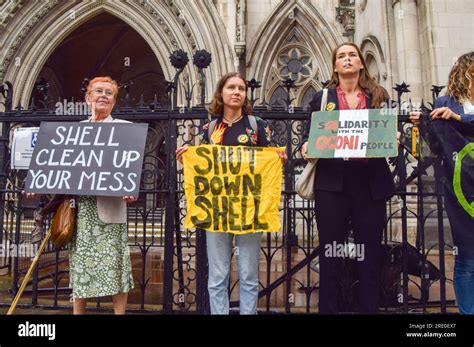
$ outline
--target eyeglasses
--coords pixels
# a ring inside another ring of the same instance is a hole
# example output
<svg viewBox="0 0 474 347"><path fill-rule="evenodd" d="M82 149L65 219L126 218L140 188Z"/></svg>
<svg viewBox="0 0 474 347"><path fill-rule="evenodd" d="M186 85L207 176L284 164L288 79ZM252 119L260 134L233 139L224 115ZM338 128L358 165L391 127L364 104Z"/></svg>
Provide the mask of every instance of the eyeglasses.
<svg viewBox="0 0 474 347"><path fill-rule="evenodd" d="M112 97L114 94L113 90L107 89L106 90L99 88L92 90L92 93L97 96L100 96L104 94L108 97Z"/></svg>

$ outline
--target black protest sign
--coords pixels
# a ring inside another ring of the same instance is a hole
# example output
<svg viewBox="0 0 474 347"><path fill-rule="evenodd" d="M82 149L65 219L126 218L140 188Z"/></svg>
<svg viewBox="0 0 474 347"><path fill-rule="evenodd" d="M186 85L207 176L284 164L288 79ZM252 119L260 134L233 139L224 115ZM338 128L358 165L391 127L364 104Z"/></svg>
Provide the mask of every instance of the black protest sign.
<svg viewBox="0 0 474 347"><path fill-rule="evenodd" d="M141 124L114 122L105 123L73 122L42 122L40 128L36 145L34 150L25 185L25 192L37 193L112 196L138 196L140 181L148 124Z"/></svg>

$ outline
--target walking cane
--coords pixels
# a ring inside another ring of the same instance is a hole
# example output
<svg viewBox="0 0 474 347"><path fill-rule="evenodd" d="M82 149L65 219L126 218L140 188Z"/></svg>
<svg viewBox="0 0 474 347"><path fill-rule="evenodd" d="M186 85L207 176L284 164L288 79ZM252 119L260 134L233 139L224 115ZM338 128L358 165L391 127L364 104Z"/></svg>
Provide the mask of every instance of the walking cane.
<svg viewBox="0 0 474 347"><path fill-rule="evenodd" d="M23 293L24 289L25 289L32 274L39 260L39 258L43 252L49 239L51 235L51 228L50 228L43 240L34 259L33 260L28 271L25 276L19 289L7 313L7 315L13 314L15 310L19 300Z"/></svg>

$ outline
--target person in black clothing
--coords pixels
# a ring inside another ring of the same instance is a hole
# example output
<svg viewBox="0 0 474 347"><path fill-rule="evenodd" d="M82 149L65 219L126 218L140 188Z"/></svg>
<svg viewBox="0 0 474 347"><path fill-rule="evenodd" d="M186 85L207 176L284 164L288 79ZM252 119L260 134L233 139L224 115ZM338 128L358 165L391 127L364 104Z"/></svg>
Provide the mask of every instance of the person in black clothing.
<svg viewBox="0 0 474 347"><path fill-rule="evenodd" d="M342 258L335 256L334 247L343 245L349 228L349 222L353 226L355 245L359 245L364 254L357 260L359 309L360 313L373 314L377 313L379 287L381 252L381 244L386 213L386 201L394 194L395 188L386 158L358 158L346 160L335 158L318 160L314 187L315 191L316 220L318 229L320 250L319 256L320 260L319 309L320 314L338 314L337 292ZM333 73L328 86L328 96L326 110L380 108L390 99L387 91L370 76L359 48L351 43L345 43L334 49L332 56ZM310 104L308 123L303 136L301 154L306 160L311 119L311 114L315 111L320 111L323 91L318 91Z"/></svg>
<svg viewBox="0 0 474 347"><path fill-rule="evenodd" d="M240 294L240 314L256 314L258 297L258 267L262 232L244 233L233 234L229 232L214 232L208 231L206 235L209 270L208 288L210 301L211 314L229 314L229 296L228 291L230 268L232 252L232 244L234 237L238 252L237 259L238 263ZM233 146L256 146L265 147L270 145L271 135L267 122L258 117L251 115L250 103L247 97L247 83L244 77L237 73L228 73L222 77L218 83L209 111L218 117L217 119L205 124L199 136L201 144L207 144ZM176 154L178 161L182 162L182 155L187 149L187 145L177 149ZM284 163L287 157L285 152L277 150L278 154Z"/></svg>

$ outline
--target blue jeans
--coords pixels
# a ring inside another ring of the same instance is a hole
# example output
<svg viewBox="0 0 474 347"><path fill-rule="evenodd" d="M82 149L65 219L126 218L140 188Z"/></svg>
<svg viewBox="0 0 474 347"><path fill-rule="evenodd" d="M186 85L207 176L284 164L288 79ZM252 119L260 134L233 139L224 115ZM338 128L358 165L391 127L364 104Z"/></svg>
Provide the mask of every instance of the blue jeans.
<svg viewBox="0 0 474 347"><path fill-rule="evenodd" d="M461 314L474 314L474 256L459 255L455 257L454 280L454 287L459 310Z"/></svg>
<svg viewBox="0 0 474 347"><path fill-rule="evenodd" d="M232 250L232 242L235 235L236 242L236 254L237 258L240 288L240 314L257 314L258 291L259 287L258 274L258 269L260 248L262 233L251 233L242 235L238 235L222 232L206 232L207 246L207 251L209 268L208 289L210 301L211 314L229 314L229 294L228 290Z"/></svg>

